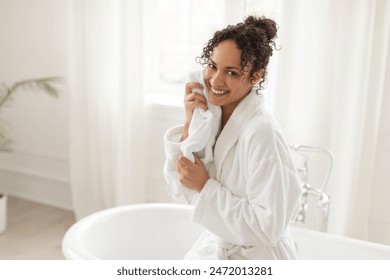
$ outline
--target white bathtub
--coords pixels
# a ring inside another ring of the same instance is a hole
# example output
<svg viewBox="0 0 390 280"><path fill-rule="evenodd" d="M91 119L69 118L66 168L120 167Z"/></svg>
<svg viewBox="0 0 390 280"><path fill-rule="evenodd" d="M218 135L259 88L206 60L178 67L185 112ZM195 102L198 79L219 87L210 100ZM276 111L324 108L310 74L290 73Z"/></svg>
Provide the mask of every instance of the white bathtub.
<svg viewBox="0 0 390 280"><path fill-rule="evenodd" d="M66 259L136 259L141 260L156 259L181 259L200 235L203 229L191 222L191 207L177 204L139 204L112 208L95 213L75 223L65 234L62 245L62 250ZM297 228L291 228L296 241L299 259L321 259L325 260L338 259L385 259L390 260L390 246L383 245Z"/></svg>

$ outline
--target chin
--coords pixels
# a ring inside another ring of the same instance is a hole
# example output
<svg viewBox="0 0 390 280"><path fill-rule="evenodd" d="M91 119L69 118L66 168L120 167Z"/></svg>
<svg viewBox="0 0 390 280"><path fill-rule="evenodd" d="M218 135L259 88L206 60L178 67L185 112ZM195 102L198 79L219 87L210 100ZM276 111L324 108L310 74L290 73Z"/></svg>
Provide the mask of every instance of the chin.
<svg viewBox="0 0 390 280"><path fill-rule="evenodd" d="M218 97L212 94L209 94L208 98L210 103L213 105L217 106L221 106L223 105L223 101L221 97Z"/></svg>

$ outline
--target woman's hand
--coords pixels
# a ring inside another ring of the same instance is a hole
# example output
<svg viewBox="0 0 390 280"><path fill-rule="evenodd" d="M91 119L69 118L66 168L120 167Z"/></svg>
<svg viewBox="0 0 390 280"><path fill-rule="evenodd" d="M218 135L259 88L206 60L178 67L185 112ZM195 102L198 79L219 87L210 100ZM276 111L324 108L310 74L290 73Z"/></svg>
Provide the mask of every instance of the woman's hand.
<svg viewBox="0 0 390 280"><path fill-rule="evenodd" d="M181 155L178 160L176 164L176 169L179 174L179 180L182 185L198 192L201 192L204 186L209 178L208 174L203 164L198 157L194 154L195 162L194 163L182 155Z"/></svg>
<svg viewBox="0 0 390 280"><path fill-rule="evenodd" d="M201 94L196 92L196 91L200 91L204 88L203 87L200 83L194 82L190 82L186 84L185 88L184 105L186 114L185 119L185 121L183 129L181 141L185 140L188 136L188 131L192 118L194 109L197 107L202 109L207 110L207 102L205 97Z"/></svg>

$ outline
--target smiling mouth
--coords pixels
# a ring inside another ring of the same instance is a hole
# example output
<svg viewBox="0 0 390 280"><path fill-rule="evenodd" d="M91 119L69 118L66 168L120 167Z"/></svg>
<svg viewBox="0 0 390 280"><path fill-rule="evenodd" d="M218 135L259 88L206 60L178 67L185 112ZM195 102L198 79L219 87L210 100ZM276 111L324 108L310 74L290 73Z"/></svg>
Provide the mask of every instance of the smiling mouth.
<svg viewBox="0 0 390 280"><path fill-rule="evenodd" d="M229 92L229 90L220 90L212 89L212 92L216 95L223 95Z"/></svg>

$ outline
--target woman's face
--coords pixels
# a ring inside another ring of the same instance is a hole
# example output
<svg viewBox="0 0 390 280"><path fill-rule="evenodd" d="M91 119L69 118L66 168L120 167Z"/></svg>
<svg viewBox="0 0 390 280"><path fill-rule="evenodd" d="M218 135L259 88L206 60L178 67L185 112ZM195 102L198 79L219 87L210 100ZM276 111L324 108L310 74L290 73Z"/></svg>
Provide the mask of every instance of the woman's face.
<svg viewBox="0 0 390 280"><path fill-rule="evenodd" d="M243 73L240 72L241 66L241 50L238 49L235 42L231 40L226 40L219 43L213 50L208 62L208 65L205 72L205 81L208 88L208 95L210 103L217 106L221 106L227 108L232 112L242 99L243 100L250 91L254 84L250 80L249 72L251 65L246 66ZM256 76L260 74L255 72L255 77L257 80Z"/></svg>

